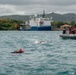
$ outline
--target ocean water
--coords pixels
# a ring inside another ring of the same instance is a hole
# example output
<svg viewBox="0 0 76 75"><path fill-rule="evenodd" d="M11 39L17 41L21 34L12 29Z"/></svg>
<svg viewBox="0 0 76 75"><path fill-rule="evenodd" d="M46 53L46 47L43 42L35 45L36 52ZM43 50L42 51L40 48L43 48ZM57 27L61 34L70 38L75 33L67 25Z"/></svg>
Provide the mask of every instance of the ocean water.
<svg viewBox="0 0 76 75"><path fill-rule="evenodd" d="M76 40L68 39L66 39L66 40L59 37L59 35L63 32L59 31L0 31L0 75L76 75ZM16 50L20 49L20 48L24 50L24 53L20 54L12 53L10 53ZM41 41L43 42L40 42Z"/></svg>

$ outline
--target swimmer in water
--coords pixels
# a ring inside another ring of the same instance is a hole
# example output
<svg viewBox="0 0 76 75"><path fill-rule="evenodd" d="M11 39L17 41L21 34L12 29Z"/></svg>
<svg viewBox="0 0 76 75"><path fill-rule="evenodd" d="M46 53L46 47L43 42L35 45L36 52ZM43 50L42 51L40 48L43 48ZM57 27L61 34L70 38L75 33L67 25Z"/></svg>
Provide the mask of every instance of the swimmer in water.
<svg viewBox="0 0 76 75"><path fill-rule="evenodd" d="M17 50L13 52L10 53L21 53L25 52L21 49Z"/></svg>
<svg viewBox="0 0 76 75"><path fill-rule="evenodd" d="M35 41L36 44L44 44L46 42L44 41Z"/></svg>

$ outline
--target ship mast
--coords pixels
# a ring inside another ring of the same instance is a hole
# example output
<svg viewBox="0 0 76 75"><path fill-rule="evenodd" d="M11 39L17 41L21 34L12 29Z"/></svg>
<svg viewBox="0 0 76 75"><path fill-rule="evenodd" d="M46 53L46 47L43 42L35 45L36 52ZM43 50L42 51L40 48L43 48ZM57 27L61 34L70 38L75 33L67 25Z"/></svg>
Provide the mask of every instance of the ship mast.
<svg viewBox="0 0 76 75"><path fill-rule="evenodd" d="M43 14L42 17L45 18L45 10L43 10Z"/></svg>

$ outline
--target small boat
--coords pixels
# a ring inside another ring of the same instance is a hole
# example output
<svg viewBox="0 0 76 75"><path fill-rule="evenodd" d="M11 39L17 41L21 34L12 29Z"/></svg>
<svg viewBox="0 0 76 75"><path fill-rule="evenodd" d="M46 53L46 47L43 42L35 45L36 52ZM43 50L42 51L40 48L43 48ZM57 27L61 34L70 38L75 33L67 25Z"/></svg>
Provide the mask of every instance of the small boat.
<svg viewBox="0 0 76 75"><path fill-rule="evenodd" d="M76 39L76 34L61 34L60 37L62 37L64 39Z"/></svg>
<svg viewBox="0 0 76 75"><path fill-rule="evenodd" d="M76 30L72 27L67 27L63 29L63 33L59 36L62 37L64 39L76 39Z"/></svg>

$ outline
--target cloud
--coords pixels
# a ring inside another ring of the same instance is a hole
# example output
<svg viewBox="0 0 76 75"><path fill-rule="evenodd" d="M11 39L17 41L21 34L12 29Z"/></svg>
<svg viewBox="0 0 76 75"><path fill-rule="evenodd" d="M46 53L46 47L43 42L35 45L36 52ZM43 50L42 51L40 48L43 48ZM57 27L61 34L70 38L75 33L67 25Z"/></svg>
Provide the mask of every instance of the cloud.
<svg viewBox="0 0 76 75"><path fill-rule="evenodd" d="M6 15L17 14L24 15L29 14L42 13L43 9L44 11L45 9L46 13L53 12L61 13L61 14L69 12L70 13L74 13L72 12L76 13L76 7L75 9L76 5L76 0L0 0L0 15Z"/></svg>
<svg viewBox="0 0 76 75"><path fill-rule="evenodd" d="M18 14L22 15L26 13L25 12L20 10L18 10L17 11L16 6L8 5L0 5L0 15L9 15Z"/></svg>
<svg viewBox="0 0 76 75"><path fill-rule="evenodd" d="M0 0L0 4L4 4L15 5L59 5L57 6L61 5L59 6L64 5L75 5L76 4L76 0Z"/></svg>

